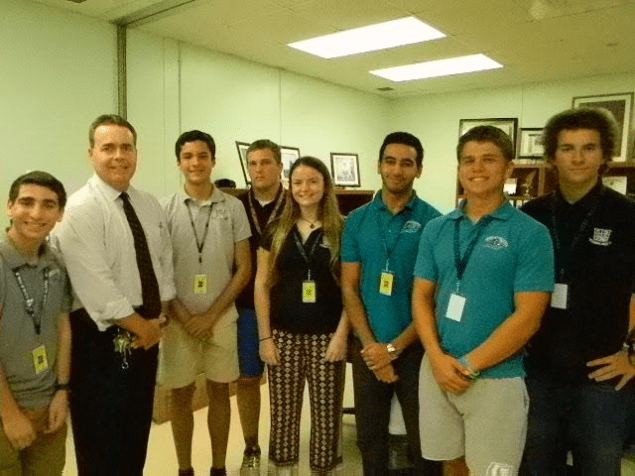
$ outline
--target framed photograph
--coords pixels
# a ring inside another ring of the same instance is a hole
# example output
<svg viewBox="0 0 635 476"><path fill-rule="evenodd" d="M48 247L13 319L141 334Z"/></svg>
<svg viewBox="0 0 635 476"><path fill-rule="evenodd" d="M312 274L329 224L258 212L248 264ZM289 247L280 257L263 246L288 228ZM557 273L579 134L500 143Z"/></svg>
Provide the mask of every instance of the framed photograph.
<svg viewBox="0 0 635 476"><path fill-rule="evenodd" d="M517 134L518 118L486 118L484 119L460 119L459 128L459 138L471 129L477 126L490 125L499 128L509 136L513 144L514 150L516 150L517 144Z"/></svg>
<svg viewBox="0 0 635 476"><path fill-rule="evenodd" d="M295 147L280 146L281 152L281 158L283 166L282 179L285 185L288 186L289 178L290 168L294 161L300 157L300 152L299 148Z"/></svg>
<svg viewBox="0 0 635 476"><path fill-rule="evenodd" d="M360 187L359 164L358 154L350 153L330 153L331 165L331 169L334 185L339 186Z"/></svg>
<svg viewBox="0 0 635 476"><path fill-rule="evenodd" d="M626 161L628 156L629 139L631 127L631 120L633 112L633 92L591 96L574 97L572 102L573 108L586 107L602 108L606 109L613 114L618 124L618 137L616 143L616 149L614 153L613 161L620 162Z"/></svg>
<svg viewBox="0 0 635 476"><path fill-rule="evenodd" d="M543 157L544 148L542 144L542 136L543 128L520 128L520 136L518 152L518 157L521 158L538 159Z"/></svg>
<svg viewBox="0 0 635 476"><path fill-rule="evenodd" d="M247 160L246 153L250 144L248 143L236 141L236 146L238 151L240 162L244 177L246 185L250 186L251 183L249 178L248 169L248 165Z"/></svg>

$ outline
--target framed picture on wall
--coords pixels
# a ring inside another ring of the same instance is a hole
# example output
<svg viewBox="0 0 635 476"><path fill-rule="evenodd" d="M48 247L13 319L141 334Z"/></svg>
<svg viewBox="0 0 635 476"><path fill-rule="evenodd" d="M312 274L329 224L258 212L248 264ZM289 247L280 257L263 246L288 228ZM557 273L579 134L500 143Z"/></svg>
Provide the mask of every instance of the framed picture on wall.
<svg viewBox="0 0 635 476"><path fill-rule="evenodd" d="M295 147L280 146L281 152L281 158L283 166L282 179L284 184L288 186L289 178L290 168L294 161L300 157L300 152L299 148Z"/></svg>
<svg viewBox="0 0 635 476"><path fill-rule="evenodd" d="M535 159L539 159L543 157L544 148L542 142L542 136L543 128L521 128L520 133L518 153L518 158Z"/></svg>
<svg viewBox="0 0 635 476"><path fill-rule="evenodd" d="M517 134L518 118L485 118L483 119L460 119L459 126L459 138L471 129L477 126L488 125L499 128L509 136L513 144L514 150L516 150L517 138Z"/></svg>
<svg viewBox="0 0 635 476"><path fill-rule="evenodd" d="M633 91L626 93L621 93L591 96L574 97L572 102L573 108L586 107L604 108L613 114L618 124L618 137L616 141L616 149L614 152L613 161L626 161L628 156L629 139L631 127L631 120L633 112Z"/></svg>
<svg viewBox="0 0 635 476"><path fill-rule="evenodd" d="M330 153L331 165L331 171L334 185L339 186L360 187L359 164L358 154L350 153Z"/></svg>
<svg viewBox="0 0 635 476"><path fill-rule="evenodd" d="M244 142L236 141L236 144L239 156L240 162L244 177L246 185L249 186L251 184L248 173L248 167L246 153L250 144Z"/></svg>

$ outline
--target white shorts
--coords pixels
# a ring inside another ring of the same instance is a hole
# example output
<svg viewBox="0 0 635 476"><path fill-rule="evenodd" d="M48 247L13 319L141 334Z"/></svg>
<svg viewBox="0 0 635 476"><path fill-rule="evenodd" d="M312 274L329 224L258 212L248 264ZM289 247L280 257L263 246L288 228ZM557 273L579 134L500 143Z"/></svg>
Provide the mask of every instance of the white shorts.
<svg viewBox="0 0 635 476"><path fill-rule="evenodd" d="M455 460L464 457L471 474L480 476L517 475L525 444L527 424L527 414L529 401L524 381L521 377L492 379L488 378L478 379L463 393L455 394L442 390L434 378L428 357L424 356L422 363L419 383L420 427L422 454L424 458L437 461Z"/></svg>
<svg viewBox="0 0 635 476"><path fill-rule="evenodd" d="M228 383L237 379L239 375L237 344L237 335L236 312L232 306L219 320L214 327L212 338L195 338L188 334L180 323L174 319L170 323L166 329L166 337L161 341L158 375L158 382L168 388L181 388L193 383L199 373L204 373L207 380L219 383Z"/></svg>

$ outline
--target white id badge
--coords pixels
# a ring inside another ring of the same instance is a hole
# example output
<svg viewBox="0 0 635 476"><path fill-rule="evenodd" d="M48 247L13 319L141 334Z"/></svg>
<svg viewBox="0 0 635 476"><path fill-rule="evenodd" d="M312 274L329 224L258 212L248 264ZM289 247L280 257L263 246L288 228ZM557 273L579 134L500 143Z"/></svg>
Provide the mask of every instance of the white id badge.
<svg viewBox="0 0 635 476"><path fill-rule="evenodd" d="M567 305L568 285L563 283L556 283L551 298L551 307L558 309L567 309Z"/></svg>
<svg viewBox="0 0 635 476"><path fill-rule="evenodd" d="M446 317L455 321L460 322L462 317L462 315L466 300L466 298L457 294L451 294L446 313Z"/></svg>

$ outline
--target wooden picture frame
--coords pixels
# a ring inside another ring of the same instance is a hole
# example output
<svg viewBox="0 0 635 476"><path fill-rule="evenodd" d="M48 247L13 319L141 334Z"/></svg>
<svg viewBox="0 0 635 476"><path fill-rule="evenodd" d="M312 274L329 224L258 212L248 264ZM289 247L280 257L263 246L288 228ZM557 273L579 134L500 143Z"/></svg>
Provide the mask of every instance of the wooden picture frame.
<svg viewBox="0 0 635 476"><path fill-rule="evenodd" d="M296 147L280 146L281 154L281 159L283 166L282 177L282 181L284 185L288 187L289 181L290 168L293 163L300 157L300 149Z"/></svg>
<svg viewBox="0 0 635 476"><path fill-rule="evenodd" d="M358 154L352 153L330 153L331 167L331 171L334 185L342 187L360 187L359 160Z"/></svg>
<svg viewBox="0 0 635 476"><path fill-rule="evenodd" d="M519 134L518 158L525 159L541 159L544 154L544 147L542 143L542 138L543 128L521 128Z"/></svg>
<svg viewBox="0 0 635 476"><path fill-rule="evenodd" d="M618 136L616 142L616 147L613 158L613 162L625 162L629 157L630 134L631 128L631 121L633 113L633 92L627 92L625 93L606 94L600 95L573 97L572 102L573 108L585 107L598 108L603 108L611 112L618 124Z"/></svg>
<svg viewBox="0 0 635 476"><path fill-rule="evenodd" d="M482 119L460 119L459 124L459 138L471 129L478 126L489 125L499 128L509 136L512 142L514 152L517 146L517 140L518 118L484 118Z"/></svg>
<svg viewBox="0 0 635 476"><path fill-rule="evenodd" d="M245 182L248 188L251 184L248 172L248 167L247 158L246 154L250 144L245 142L235 141L237 149L239 156L241 166Z"/></svg>

